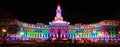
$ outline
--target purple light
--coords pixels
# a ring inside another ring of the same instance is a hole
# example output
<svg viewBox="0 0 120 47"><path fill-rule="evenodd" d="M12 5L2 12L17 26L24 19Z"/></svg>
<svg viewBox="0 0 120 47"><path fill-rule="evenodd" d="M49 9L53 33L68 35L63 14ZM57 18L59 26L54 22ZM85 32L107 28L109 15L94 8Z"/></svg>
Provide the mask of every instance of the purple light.
<svg viewBox="0 0 120 47"><path fill-rule="evenodd" d="M120 41L120 38L117 39Z"/></svg>
<svg viewBox="0 0 120 47"><path fill-rule="evenodd" d="M56 16L61 16L61 12L60 5L58 4L56 12Z"/></svg>

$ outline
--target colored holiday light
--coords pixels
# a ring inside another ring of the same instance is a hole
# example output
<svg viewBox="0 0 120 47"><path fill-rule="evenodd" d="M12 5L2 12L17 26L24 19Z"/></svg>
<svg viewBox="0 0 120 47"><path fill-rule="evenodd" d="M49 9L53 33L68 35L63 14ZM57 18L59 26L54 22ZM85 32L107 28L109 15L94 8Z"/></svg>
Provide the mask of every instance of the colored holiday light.
<svg viewBox="0 0 120 47"><path fill-rule="evenodd" d="M106 41L111 40L115 40L111 38L117 38L117 33L116 35L117 29L117 25L120 23L117 21L113 21L109 20L111 21L107 20L96 23L90 24L76 25L78 26L74 25L70 25L69 26L70 22L64 21L62 15L61 16L62 11L60 5L58 5L57 8L56 12L56 16L54 20L51 22L49 22L49 25L42 25L42 26L38 24L39 25L35 24L31 24L23 22L20 22L20 20L18 24L20 29L19 30L17 33L17 35L12 35L10 36L12 40L16 40L15 36L16 37L21 38L24 40L28 40L32 38L33 39L37 40L39 37L39 39L43 39L56 38L56 39L59 38L57 39L62 38L66 38L67 36L67 38L76 40L78 39L83 40L81 39L86 38L92 41L95 40L102 40ZM118 40L120 39L119 37Z"/></svg>
<svg viewBox="0 0 120 47"><path fill-rule="evenodd" d="M59 4L58 4L56 12L56 16L61 16L61 8Z"/></svg>

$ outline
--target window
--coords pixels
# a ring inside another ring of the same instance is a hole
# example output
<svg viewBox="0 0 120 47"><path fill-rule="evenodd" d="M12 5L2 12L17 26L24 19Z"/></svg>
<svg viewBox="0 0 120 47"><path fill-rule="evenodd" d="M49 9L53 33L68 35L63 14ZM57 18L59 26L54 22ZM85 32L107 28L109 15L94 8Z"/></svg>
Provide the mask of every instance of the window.
<svg viewBox="0 0 120 47"><path fill-rule="evenodd" d="M111 25L114 23L111 21L108 23Z"/></svg>
<svg viewBox="0 0 120 47"><path fill-rule="evenodd" d="M59 23L56 23L56 26L59 26Z"/></svg>
<svg viewBox="0 0 120 47"><path fill-rule="evenodd" d="M118 21L113 22L115 23L116 26L118 23Z"/></svg>
<svg viewBox="0 0 120 47"><path fill-rule="evenodd" d="M63 24L63 26L66 26L66 24Z"/></svg>

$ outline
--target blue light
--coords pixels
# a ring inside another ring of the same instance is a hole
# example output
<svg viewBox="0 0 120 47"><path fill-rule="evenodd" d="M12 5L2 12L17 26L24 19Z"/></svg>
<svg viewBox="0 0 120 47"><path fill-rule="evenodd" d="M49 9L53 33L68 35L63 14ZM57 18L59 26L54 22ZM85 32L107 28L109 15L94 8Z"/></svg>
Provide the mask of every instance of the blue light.
<svg viewBox="0 0 120 47"><path fill-rule="evenodd" d="M68 38L71 38L71 36L69 32Z"/></svg>
<svg viewBox="0 0 120 47"><path fill-rule="evenodd" d="M104 40L104 38L101 39Z"/></svg>
<svg viewBox="0 0 120 47"><path fill-rule="evenodd" d="M120 41L120 38L118 38L118 41Z"/></svg>
<svg viewBox="0 0 120 47"><path fill-rule="evenodd" d="M79 33L79 30L76 30L77 33Z"/></svg>
<svg viewBox="0 0 120 47"><path fill-rule="evenodd" d="M16 37L11 37L11 41L12 39L14 42L15 38Z"/></svg>
<svg viewBox="0 0 120 47"><path fill-rule="evenodd" d="M108 41L108 38L105 38L106 41Z"/></svg>

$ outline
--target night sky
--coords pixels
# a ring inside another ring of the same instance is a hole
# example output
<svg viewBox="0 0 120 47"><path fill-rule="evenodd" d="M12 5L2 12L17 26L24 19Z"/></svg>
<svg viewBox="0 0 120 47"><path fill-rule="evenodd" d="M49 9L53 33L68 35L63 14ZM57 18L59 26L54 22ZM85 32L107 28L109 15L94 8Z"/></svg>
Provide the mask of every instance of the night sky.
<svg viewBox="0 0 120 47"><path fill-rule="evenodd" d="M56 14L55 14L56 12L57 4L60 3L62 11L62 15L64 19L65 20L71 23L72 24L79 23L83 23L85 24L97 22L104 20L115 20L119 13L120 9L119 5L120 7L120 5L117 4L117 2L112 3L114 2L110 1L112 2L97 1L93 2L94 1L76 1L68 0L64 1L66 0L62 1L64 0L59 1L61 0L58 1L54 0L50 1L46 0L48 1L44 1L38 0L40 1L35 1L31 0L33 1L16 1L12 2L12 1L10 2L8 1L4 3L1 3L5 5L2 5L2 9L7 12L11 14L17 18L19 20L24 22L33 23L38 23L36 22L48 24L50 21L54 20L54 18Z"/></svg>

